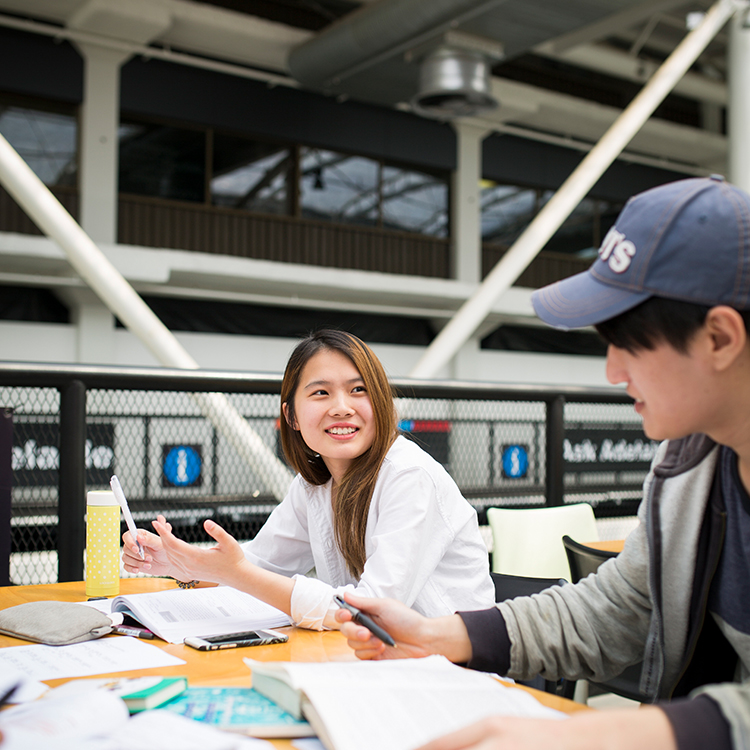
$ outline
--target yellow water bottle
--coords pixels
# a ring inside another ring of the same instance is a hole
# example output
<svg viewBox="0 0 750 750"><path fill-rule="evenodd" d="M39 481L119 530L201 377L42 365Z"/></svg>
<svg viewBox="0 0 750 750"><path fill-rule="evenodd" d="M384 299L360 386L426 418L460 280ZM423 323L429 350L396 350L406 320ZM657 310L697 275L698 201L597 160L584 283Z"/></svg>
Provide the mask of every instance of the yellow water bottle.
<svg viewBox="0 0 750 750"><path fill-rule="evenodd" d="M87 495L86 554L86 595L90 597L95 596L114 596L119 593L120 575L120 507L112 491L89 491Z"/></svg>

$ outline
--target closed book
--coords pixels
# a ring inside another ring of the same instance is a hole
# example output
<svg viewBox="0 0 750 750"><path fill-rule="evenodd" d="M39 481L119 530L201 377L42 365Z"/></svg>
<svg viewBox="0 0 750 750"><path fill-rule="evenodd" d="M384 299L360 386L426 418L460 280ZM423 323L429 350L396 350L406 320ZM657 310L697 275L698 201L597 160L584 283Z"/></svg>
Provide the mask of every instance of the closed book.
<svg viewBox="0 0 750 750"><path fill-rule="evenodd" d="M285 662L259 662L245 657L244 662L252 671L252 687L259 693L268 698L297 719L302 719L302 704L303 694L301 689L294 681L294 677L285 667L289 664Z"/></svg>
<svg viewBox="0 0 750 750"><path fill-rule="evenodd" d="M187 677L155 677L130 678L113 688L113 692L125 702L131 714L159 707L183 693L188 687Z"/></svg>
<svg viewBox="0 0 750 750"><path fill-rule="evenodd" d="M312 736L314 732L307 721L295 718L271 700L249 687L190 687L178 697L161 708L226 731L231 731L262 738L286 738Z"/></svg>

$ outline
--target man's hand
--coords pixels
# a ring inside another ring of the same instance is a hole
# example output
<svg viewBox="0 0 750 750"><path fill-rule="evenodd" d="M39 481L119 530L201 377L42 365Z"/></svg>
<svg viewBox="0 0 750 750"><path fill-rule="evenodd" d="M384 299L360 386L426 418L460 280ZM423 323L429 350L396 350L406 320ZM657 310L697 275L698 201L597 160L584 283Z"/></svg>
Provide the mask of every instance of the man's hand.
<svg viewBox="0 0 750 750"><path fill-rule="evenodd" d="M346 610L342 609L336 612L335 617L342 625L341 630L357 657L364 660L424 657L433 654L441 654L456 662L467 661L471 655L471 648L463 621L458 615L438 618L426 618L396 600L359 597L347 592L344 599L368 615L394 638L397 647L389 647L365 628L351 621L352 615Z"/></svg>
<svg viewBox="0 0 750 750"><path fill-rule="evenodd" d="M491 717L426 744L418 750L550 750L633 750L676 750L674 735L665 713L656 707L645 706L638 709L619 709L604 711L581 711L564 720L503 717Z"/></svg>

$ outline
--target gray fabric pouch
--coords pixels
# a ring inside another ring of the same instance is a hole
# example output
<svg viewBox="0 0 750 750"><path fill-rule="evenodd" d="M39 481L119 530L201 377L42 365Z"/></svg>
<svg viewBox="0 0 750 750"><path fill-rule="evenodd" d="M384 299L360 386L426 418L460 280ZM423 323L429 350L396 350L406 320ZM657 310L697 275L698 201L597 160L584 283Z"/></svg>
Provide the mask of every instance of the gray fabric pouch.
<svg viewBox="0 0 750 750"><path fill-rule="evenodd" d="M107 615L91 607L71 602L40 601L21 604L0 611L0 634L49 645L66 645L98 638L111 632L113 624Z"/></svg>

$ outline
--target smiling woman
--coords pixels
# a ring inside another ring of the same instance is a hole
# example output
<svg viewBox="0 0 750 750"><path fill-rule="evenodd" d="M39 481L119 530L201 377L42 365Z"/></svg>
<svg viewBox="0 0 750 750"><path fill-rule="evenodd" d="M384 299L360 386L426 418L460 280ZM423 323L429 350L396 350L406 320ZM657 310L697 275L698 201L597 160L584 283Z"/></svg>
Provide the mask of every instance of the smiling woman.
<svg viewBox="0 0 750 750"><path fill-rule="evenodd" d="M163 516L154 522L158 536L139 529L138 535L147 557L142 561L132 538L126 532L123 559L127 570L225 584L249 593L288 613L297 625L317 629L336 627L334 595L350 590L362 596L395 598L429 617L489 607L494 603L494 588L489 574L488 553L478 529L477 515L443 467L416 444L399 435L392 393L385 371L372 350L357 337L341 331L322 330L299 342L287 364L281 388L281 440L285 455L297 473L288 494L253 540L241 545L211 520L203 526L218 544L210 549L196 548L176 538Z"/></svg>

